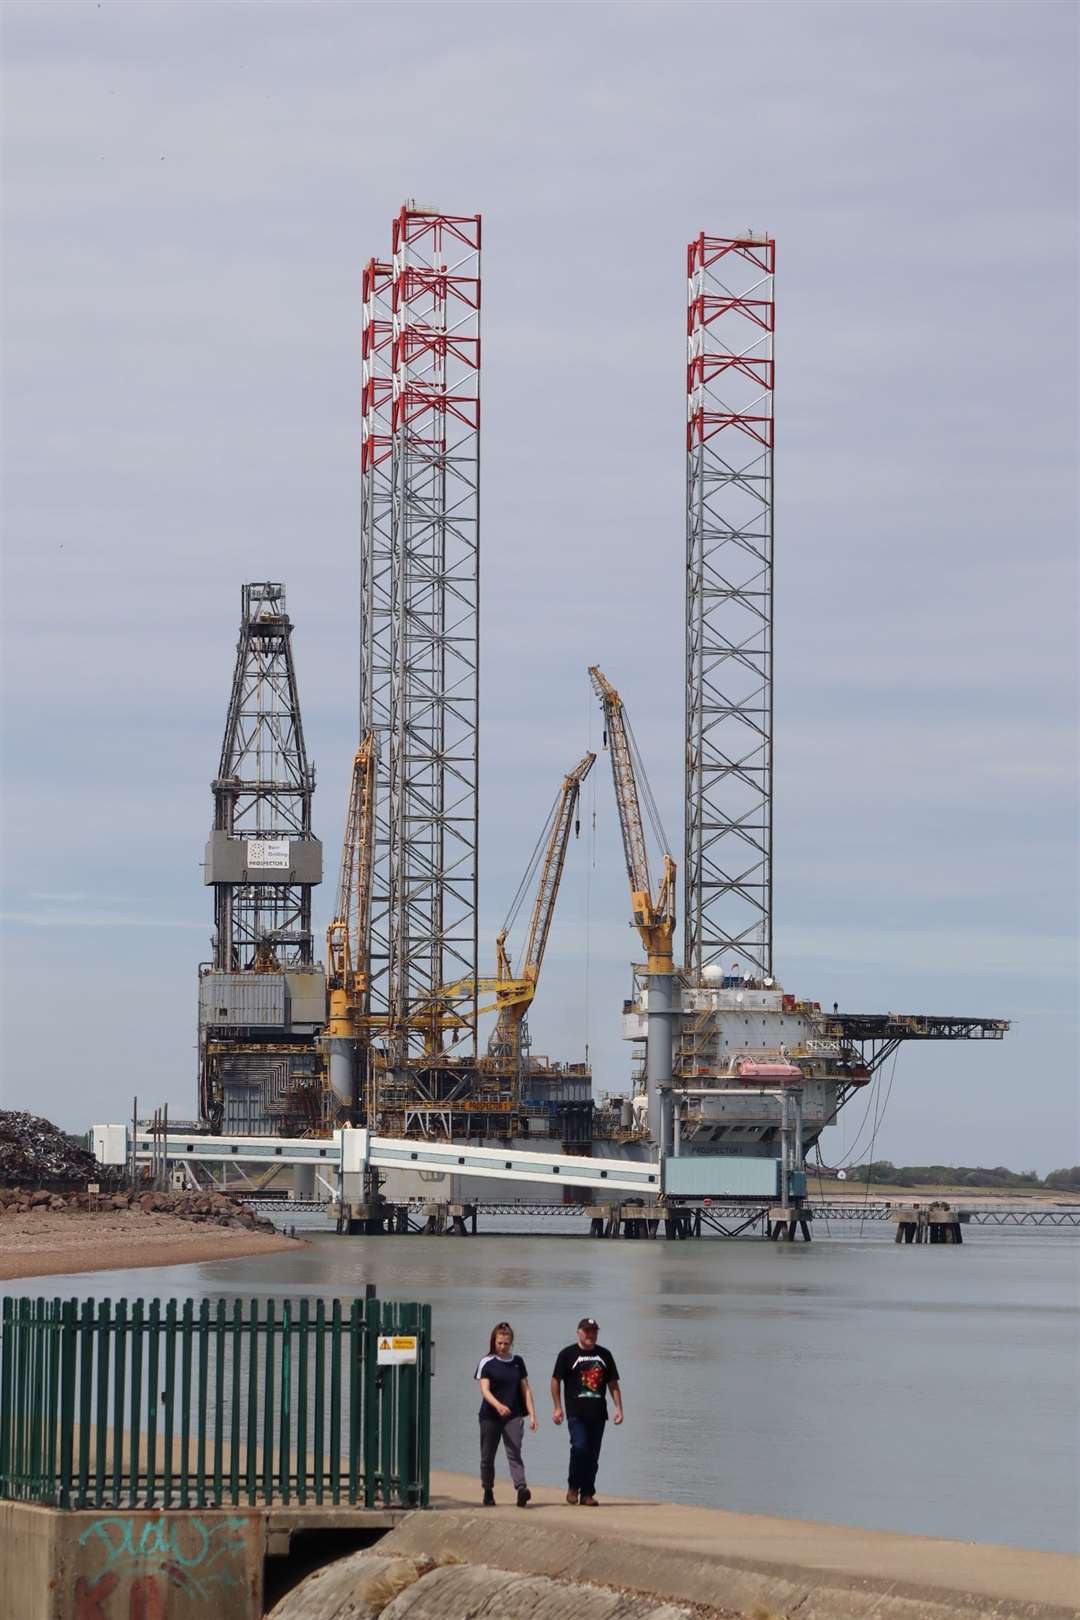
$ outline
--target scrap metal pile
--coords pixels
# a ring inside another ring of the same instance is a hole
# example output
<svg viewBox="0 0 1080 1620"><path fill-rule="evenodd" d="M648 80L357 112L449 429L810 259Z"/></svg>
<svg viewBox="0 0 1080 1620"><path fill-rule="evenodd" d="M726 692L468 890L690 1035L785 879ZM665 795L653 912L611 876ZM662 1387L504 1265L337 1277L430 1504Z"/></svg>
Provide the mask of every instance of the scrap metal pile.
<svg viewBox="0 0 1080 1620"><path fill-rule="evenodd" d="M48 1120L25 1112L0 1110L0 1186L42 1188L60 1185L67 1186L106 1179L105 1174L92 1154L77 1145Z"/></svg>

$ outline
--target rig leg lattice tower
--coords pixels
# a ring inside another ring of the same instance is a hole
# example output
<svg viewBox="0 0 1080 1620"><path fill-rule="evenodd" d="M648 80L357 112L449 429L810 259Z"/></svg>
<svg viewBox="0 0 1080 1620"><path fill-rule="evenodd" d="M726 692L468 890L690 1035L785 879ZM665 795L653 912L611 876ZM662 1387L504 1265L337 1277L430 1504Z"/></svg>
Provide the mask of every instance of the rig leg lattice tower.
<svg viewBox="0 0 1080 1620"><path fill-rule="evenodd" d="M361 598L360 735L372 732L376 743L376 775L374 795L374 834L368 950L369 1010L385 1020L389 1002L390 920L390 839L389 770L393 671L395 662L396 571L393 539L392 376L392 265L374 258L366 265L363 278L361 520Z"/></svg>
<svg viewBox="0 0 1080 1620"><path fill-rule="evenodd" d="M701 234L688 248L687 595L686 603L685 970L698 979L706 965L737 959L763 978L772 974L772 788L774 241L767 236L721 237Z"/></svg>
<svg viewBox="0 0 1080 1620"><path fill-rule="evenodd" d="M392 334L393 545L396 574L395 648L391 688L389 1001L400 1061L413 1052L437 1055L450 1031L476 1053L476 992L449 1009L437 995L441 986L477 978L477 828L478 824L480 216L452 215L407 204L393 226Z"/></svg>

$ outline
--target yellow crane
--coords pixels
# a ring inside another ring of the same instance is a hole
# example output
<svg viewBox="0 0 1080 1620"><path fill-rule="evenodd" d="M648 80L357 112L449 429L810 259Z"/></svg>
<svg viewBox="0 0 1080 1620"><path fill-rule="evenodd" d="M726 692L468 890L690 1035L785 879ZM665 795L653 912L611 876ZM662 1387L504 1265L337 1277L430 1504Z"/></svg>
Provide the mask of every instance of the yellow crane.
<svg viewBox="0 0 1080 1620"><path fill-rule="evenodd" d="M673 1151L673 1061L677 1022L682 1015L673 969L674 891L676 870L620 695L595 665L588 671L603 709L632 904L633 919L646 953L645 996L646 1030L645 1078L650 1136L662 1158ZM653 895L639 795L639 779L652 829L663 850L663 870L658 890Z"/></svg>
<svg viewBox="0 0 1080 1620"><path fill-rule="evenodd" d="M649 974L672 973L676 865L668 850L664 849L662 877L654 899L636 777L640 774L651 824L662 845L666 843L662 828L619 693L595 665L588 670L604 712L606 735L611 759L615 794L631 895L633 918L646 951Z"/></svg>
<svg viewBox="0 0 1080 1620"><path fill-rule="evenodd" d="M377 759L374 734L369 731L362 739L353 761L335 914L327 930L327 955L329 1006L327 1033L330 1043L330 1080L339 1100L355 1120L366 1070L369 1035L366 1016L369 981L368 951L374 846L374 799Z"/></svg>
<svg viewBox="0 0 1080 1620"><path fill-rule="evenodd" d="M497 970L493 985L499 1015L488 1045L489 1056L509 1060L516 1068L520 1060L523 1024L536 991L565 862L571 831L574 827L581 786L595 762L596 755L590 752L566 775L507 918L496 939ZM507 934L538 864L540 848L547 833L528 933L516 976L512 971L506 947Z"/></svg>

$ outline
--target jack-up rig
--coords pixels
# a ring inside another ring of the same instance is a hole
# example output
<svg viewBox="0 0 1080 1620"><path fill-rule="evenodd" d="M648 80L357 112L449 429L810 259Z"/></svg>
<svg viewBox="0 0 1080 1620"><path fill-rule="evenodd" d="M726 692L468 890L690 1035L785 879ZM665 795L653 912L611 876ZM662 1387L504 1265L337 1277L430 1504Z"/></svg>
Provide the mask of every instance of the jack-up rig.
<svg viewBox="0 0 1080 1620"><path fill-rule="evenodd" d="M686 723L682 965L674 961L676 870L620 694L595 665L589 673L603 711L634 919L643 950L622 1024L639 1057L633 1099L594 1109L589 1066L534 1057L527 1031L583 782L595 759L589 753L565 776L496 946L494 974L479 973L477 920L481 218L408 203L393 222L390 258L369 260L363 279L360 738L353 764L338 892L327 939L327 982L312 956L311 887L321 879L321 847L310 831L314 774L305 756L282 586L268 583L245 586L240 639L205 876L215 891L214 961L200 970L200 1118L214 1132L313 1138L348 1126L387 1145L383 1163L395 1162L392 1141L534 1148L583 1159L651 1164L667 1202L746 1197L801 1205L807 1149L903 1040L1001 1039L1004 1019L833 1013L786 993L773 970L773 520L775 243L768 235L697 236L687 254ZM506 931L532 891L529 932L516 969L511 966ZM498 1014L486 1051L477 1048L478 1017ZM650 834L661 863L650 869Z"/></svg>

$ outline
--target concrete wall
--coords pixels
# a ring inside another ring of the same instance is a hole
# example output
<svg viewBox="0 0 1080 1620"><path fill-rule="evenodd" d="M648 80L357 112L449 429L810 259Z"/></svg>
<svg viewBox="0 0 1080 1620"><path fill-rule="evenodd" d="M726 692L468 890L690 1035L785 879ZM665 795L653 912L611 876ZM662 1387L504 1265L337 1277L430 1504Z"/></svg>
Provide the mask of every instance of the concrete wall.
<svg viewBox="0 0 1080 1620"><path fill-rule="evenodd" d="M0 1502L0 1546L3 1577L0 1581L0 1620L251 1620L262 1613L263 1569L266 1541L265 1515L258 1511L169 1511L123 1510L65 1511L8 1501Z"/></svg>
<svg viewBox="0 0 1080 1620"><path fill-rule="evenodd" d="M268 1620L463 1620L483 1614L491 1620L594 1620L694 1620L690 1610L645 1596L576 1583L568 1584L543 1576L509 1575L504 1569L462 1565L429 1569L421 1561L361 1553L334 1563L308 1578L274 1607Z"/></svg>

